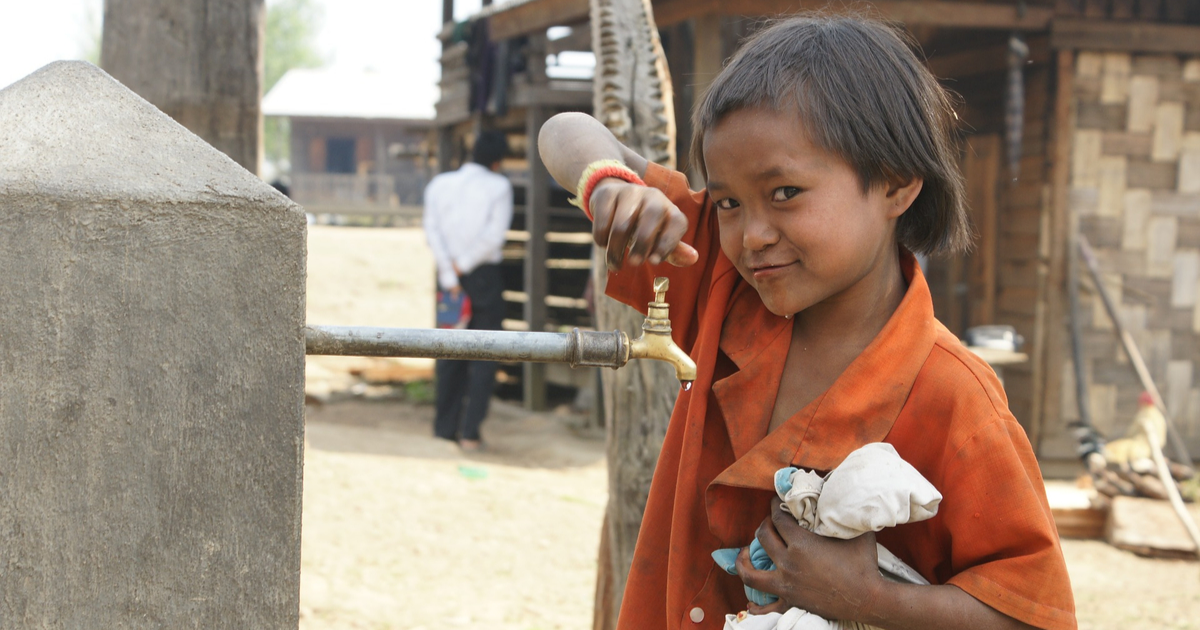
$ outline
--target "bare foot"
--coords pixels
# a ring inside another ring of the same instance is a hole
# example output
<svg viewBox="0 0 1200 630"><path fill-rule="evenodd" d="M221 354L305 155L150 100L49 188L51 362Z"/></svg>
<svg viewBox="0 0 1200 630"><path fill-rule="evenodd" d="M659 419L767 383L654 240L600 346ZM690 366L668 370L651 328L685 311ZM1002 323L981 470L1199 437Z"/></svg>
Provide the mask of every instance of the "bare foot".
<svg viewBox="0 0 1200 630"><path fill-rule="evenodd" d="M484 450L484 446L481 440L459 440L459 445L463 452L468 453L477 453Z"/></svg>

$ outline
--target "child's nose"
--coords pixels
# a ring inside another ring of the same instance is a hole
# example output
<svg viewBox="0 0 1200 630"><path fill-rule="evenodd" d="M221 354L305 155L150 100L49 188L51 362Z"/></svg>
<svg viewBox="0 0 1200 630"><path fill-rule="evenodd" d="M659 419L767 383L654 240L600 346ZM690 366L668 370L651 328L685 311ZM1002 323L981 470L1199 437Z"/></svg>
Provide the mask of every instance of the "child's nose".
<svg viewBox="0 0 1200 630"><path fill-rule="evenodd" d="M743 247L752 251L764 249L776 243L779 238L778 232L764 212L752 210L744 213L743 238Z"/></svg>

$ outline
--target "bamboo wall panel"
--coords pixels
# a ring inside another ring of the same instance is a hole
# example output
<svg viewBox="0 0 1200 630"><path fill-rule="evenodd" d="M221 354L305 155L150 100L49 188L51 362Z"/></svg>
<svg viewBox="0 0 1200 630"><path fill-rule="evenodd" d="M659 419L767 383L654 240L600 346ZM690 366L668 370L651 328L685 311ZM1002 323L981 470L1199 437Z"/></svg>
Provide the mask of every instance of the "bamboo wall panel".
<svg viewBox="0 0 1200 630"><path fill-rule="evenodd" d="M1116 298L1123 323L1136 340L1171 413L1193 452L1200 452L1200 381L1196 363L1200 360L1200 58L1160 55L1080 52L1077 58L1074 95L1077 116L1073 137L1069 209L1079 217L1080 230L1095 248L1107 288ZM1091 408L1097 428L1110 435L1120 434L1133 416L1141 386L1122 351L1112 338L1112 323L1087 281L1083 283L1081 301L1084 311L1082 347ZM1068 353L1062 371L1060 401L1060 420L1075 420L1074 370ZM1048 441L1052 451L1064 442L1061 438Z"/></svg>

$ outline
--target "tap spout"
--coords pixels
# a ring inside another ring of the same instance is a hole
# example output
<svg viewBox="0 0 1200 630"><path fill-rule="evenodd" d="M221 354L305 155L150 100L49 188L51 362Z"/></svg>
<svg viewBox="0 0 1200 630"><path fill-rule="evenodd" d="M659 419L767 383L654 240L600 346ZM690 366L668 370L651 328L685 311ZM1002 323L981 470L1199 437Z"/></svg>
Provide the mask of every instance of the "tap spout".
<svg viewBox="0 0 1200 630"><path fill-rule="evenodd" d="M633 359L652 359L666 362L672 365L675 369L677 379L685 385L696 379L696 365L689 355L676 345L669 334L664 335L660 333L643 333L642 336L630 342L629 357Z"/></svg>

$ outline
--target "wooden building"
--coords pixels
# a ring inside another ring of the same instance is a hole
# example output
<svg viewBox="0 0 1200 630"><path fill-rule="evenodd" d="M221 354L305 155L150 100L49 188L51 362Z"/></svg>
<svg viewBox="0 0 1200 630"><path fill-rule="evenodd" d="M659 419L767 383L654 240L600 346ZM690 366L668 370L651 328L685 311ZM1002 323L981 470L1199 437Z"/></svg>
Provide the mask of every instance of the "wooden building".
<svg viewBox="0 0 1200 630"><path fill-rule="evenodd" d="M882 0L857 9L903 25L919 43L931 70L962 98L958 111L964 135L962 159L978 241L969 257L930 260L927 269L939 319L957 334L976 324L1009 324L1025 338L1026 362L1004 369L1011 409L1028 432L1048 475L1071 474L1078 469L1070 423L1078 419L1068 317L1067 279L1076 231L1091 241L1127 326L1145 355L1148 367L1191 451L1200 455L1200 120L1200 2L1181 0ZM587 0L517 0L485 8L473 21L486 24L488 41L524 52L526 67L513 73L504 115L472 107L466 44L449 43L453 28L442 32L447 44L438 117L443 150L472 126L507 127L532 150L519 167L536 190L526 197L525 218L529 244L524 277L544 297L544 271L531 264L545 243L543 223L558 212L532 144L541 121L560 109L590 110L590 85L564 85L546 76L540 60L566 49L590 50ZM673 78L676 101L679 165L687 171L690 108L742 39L769 18L825 4L790 0L653 0L653 7ZM1121 433L1133 414L1141 387L1089 282L1082 283L1082 354L1088 397L1097 428L1110 435ZM535 329L545 325L532 301L524 309ZM551 41L546 29L569 26L571 35ZM1013 88L1013 55L1020 70ZM1019 107L1007 106L1014 93Z"/></svg>
<svg viewBox="0 0 1200 630"><path fill-rule="evenodd" d="M339 70L295 69L288 72L263 99L264 115L289 119L290 133L290 196L313 214L419 218L423 191L432 173L433 148L429 139L434 117L434 90L411 86L403 77L373 72L355 72Z"/></svg>

